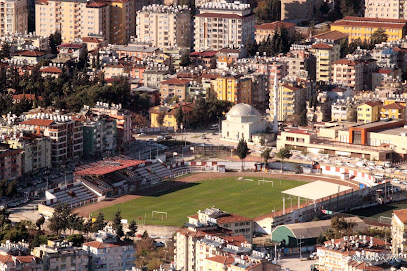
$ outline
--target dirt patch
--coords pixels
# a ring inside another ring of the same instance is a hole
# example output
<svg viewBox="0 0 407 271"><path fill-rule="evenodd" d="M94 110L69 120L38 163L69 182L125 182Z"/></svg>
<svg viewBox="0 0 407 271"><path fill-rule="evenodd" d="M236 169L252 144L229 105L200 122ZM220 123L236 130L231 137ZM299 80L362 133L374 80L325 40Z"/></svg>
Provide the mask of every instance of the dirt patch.
<svg viewBox="0 0 407 271"><path fill-rule="evenodd" d="M297 180L301 182L309 182L319 180L350 186L354 188L358 188L358 184L355 182L347 181L343 181L338 178L314 175L286 174L273 174L262 172L228 172L226 173L212 172L206 173L198 173L186 176L186 177L177 179L176 181L168 181L154 187L154 189L146 188L137 192L137 194L131 194L118 197L119 198L110 199L84 206L74 209L73 211L83 217L89 217L90 213L94 212L100 209L126 202L143 196L147 196L162 191L164 191L175 188L184 184L203 181L210 179L229 177L246 177L251 176L272 178L286 180Z"/></svg>

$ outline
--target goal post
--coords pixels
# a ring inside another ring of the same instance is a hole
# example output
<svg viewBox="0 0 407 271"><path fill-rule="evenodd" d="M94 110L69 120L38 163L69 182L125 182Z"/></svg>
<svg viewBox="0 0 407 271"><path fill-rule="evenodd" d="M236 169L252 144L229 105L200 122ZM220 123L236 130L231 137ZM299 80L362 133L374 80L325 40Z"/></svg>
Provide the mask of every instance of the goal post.
<svg viewBox="0 0 407 271"><path fill-rule="evenodd" d="M165 218L168 218L168 216L167 212L159 211L152 211L152 219L154 216L154 214L160 214L164 215L165 213Z"/></svg>
<svg viewBox="0 0 407 271"><path fill-rule="evenodd" d="M268 180L258 180L258 185L260 185L262 183L271 183L273 188L274 186L274 181Z"/></svg>

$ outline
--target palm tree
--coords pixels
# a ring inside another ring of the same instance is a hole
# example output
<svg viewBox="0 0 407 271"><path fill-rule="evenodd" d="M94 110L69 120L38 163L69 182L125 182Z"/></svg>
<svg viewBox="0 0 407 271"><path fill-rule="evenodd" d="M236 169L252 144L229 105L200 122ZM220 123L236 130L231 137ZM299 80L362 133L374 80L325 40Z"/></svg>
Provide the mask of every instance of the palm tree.
<svg viewBox="0 0 407 271"><path fill-rule="evenodd" d="M280 160L281 166L281 173L283 173L283 162L285 159L289 159L292 156L291 151L289 148L285 147L286 148L281 148L276 154L276 158L277 156Z"/></svg>

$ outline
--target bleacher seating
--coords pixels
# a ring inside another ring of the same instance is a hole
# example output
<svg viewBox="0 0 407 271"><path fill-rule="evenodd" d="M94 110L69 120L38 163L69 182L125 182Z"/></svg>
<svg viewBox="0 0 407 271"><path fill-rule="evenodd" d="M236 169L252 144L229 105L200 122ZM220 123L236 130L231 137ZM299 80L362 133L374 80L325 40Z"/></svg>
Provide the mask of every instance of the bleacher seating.
<svg viewBox="0 0 407 271"><path fill-rule="evenodd" d="M67 188L65 188L53 193L57 200L57 202L69 204L67 205L71 206L76 206L80 204L80 203L84 203L90 200L93 200L98 198L98 196L81 183L78 183L74 185Z"/></svg>

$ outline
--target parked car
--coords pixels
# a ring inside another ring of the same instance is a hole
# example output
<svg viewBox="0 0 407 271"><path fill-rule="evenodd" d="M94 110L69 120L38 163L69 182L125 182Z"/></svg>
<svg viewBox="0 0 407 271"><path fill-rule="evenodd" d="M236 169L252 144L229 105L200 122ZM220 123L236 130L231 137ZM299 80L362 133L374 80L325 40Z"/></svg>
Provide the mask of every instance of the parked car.
<svg viewBox="0 0 407 271"><path fill-rule="evenodd" d="M219 129L219 125L218 124L214 124L210 126L210 130L214 130Z"/></svg>
<svg viewBox="0 0 407 271"><path fill-rule="evenodd" d="M392 182L399 184L402 182L398 179L393 179Z"/></svg>

